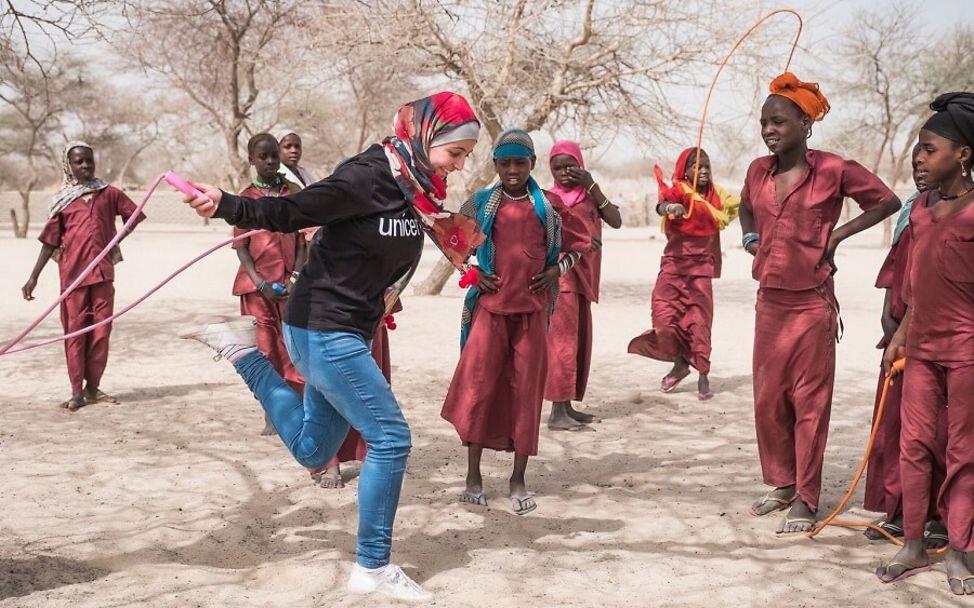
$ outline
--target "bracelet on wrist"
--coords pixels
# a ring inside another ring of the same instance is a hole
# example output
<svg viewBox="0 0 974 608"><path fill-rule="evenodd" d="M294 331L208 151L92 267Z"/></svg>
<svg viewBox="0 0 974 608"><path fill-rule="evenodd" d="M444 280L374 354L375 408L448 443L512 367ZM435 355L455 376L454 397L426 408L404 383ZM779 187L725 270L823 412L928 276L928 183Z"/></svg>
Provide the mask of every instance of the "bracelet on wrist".
<svg viewBox="0 0 974 608"><path fill-rule="evenodd" d="M610 205L612 203L606 198L603 199L603 200L598 206L599 209L603 209Z"/></svg>
<svg viewBox="0 0 974 608"><path fill-rule="evenodd" d="M591 193L593 189L597 186L597 183L593 181L593 183L587 188L587 192Z"/></svg>
<svg viewBox="0 0 974 608"><path fill-rule="evenodd" d="M261 280L258 284L257 286L257 290L259 291L263 291L264 287L266 286L266 282L265 280Z"/></svg>

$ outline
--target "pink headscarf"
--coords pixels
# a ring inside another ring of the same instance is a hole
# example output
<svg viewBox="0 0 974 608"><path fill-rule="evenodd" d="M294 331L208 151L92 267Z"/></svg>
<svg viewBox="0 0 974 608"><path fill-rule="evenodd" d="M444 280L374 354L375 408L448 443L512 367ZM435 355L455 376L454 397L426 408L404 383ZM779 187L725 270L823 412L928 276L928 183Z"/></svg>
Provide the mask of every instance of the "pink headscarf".
<svg viewBox="0 0 974 608"><path fill-rule="evenodd" d="M572 207L586 199L588 192L585 187L579 184L571 188L566 188L560 184L556 179L550 190L561 198L566 207ZM569 140L560 140L555 143L551 149L549 155L549 163L555 156L562 155L568 155L575 159L580 167L584 168L584 162L581 150L579 146L576 142Z"/></svg>

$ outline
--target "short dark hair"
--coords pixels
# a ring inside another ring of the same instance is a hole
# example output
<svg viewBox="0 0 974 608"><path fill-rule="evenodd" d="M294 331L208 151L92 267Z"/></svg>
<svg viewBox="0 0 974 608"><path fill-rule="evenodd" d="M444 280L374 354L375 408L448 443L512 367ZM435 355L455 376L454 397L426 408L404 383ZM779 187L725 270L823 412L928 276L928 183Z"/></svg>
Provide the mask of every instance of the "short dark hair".
<svg viewBox="0 0 974 608"><path fill-rule="evenodd" d="M248 142L247 148L249 156L252 156L258 144L265 141L271 143L275 148L279 146L277 139L269 133L264 132L253 135Z"/></svg>

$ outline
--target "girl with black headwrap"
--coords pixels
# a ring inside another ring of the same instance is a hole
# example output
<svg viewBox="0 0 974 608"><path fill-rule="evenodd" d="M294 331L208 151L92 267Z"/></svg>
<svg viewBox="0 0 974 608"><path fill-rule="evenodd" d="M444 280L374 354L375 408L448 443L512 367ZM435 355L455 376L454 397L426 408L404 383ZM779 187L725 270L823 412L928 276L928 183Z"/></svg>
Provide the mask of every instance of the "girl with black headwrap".
<svg viewBox="0 0 974 608"><path fill-rule="evenodd" d="M879 567L876 573L883 582L892 582L931 569L923 542L924 526L932 509L938 510L946 522L950 548L945 560L949 586L954 595L974 594L974 574L964 558L974 550L974 203L974 182L971 172L974 155L974 93L951 93L939 96L930 106L936 112L925 124L919 134L918 170L931 187L924 201L917 200L909 221L913 240L903 297L909 307L899 328L890 341L885 357L887 368L905 355L906 361L901 418L901 467L905 544L889 563ZM946 416L946 453L938 449L937 422ZM932 491L936 469L946 468L946 476L937 495Z"/></svg>

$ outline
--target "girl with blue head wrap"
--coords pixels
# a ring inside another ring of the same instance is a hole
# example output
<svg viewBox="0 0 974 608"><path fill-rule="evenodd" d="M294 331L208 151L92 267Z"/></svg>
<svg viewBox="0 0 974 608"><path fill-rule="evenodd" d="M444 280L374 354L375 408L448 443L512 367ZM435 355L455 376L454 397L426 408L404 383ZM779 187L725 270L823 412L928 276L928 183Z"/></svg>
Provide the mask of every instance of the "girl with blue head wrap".
<svg viewBox="0 0 974 608"><path fill-rule="evenodd" d="M487 505L479 464L483 448L515 452L514 466L509 488L513 512L522 516L538 507L526 488L524 478L528 458L537 454L542 401L547 369L547 327L559 289L559 277L576 262L581 253L562 254L562 200L552 193L542 190L530 174L536 163L534 144L529 134L517 128L504 131L494 144L493 155L498 181L490 187L475 193L460 210L478 221L487 240L477 249L478 283L469 289L464 300L461 335L461 356L443 407L442 416L454 425L462 441L468 448L468 472L461 502ZM570 249L584 250L591 244L571 236Z"/></svg>

